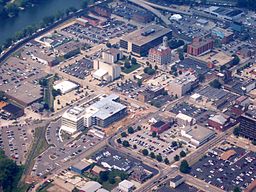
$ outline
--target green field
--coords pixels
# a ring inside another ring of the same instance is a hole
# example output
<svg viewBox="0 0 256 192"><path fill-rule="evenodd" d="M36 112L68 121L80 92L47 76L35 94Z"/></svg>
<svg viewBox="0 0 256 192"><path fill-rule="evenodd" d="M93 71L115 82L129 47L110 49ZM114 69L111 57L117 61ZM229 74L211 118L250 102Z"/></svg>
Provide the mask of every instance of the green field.
<svg viewBox="0 0 256 192"><path fill-rule="evenodd" d="M122 72L126 73L127 74L128 74L134 71L140 67L142 65L138 64L134 64L136 65L131 65L131 67L130 68L126 68L122 67Z"/></svg>

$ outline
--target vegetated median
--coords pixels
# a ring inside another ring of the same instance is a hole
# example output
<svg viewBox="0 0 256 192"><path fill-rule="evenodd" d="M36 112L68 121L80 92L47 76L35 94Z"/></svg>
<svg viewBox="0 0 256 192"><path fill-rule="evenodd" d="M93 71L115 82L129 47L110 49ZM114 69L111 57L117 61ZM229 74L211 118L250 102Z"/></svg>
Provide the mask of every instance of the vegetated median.
<svg viewBox="0 0 256 192"><path fill-rule="evenodd" d="M25 162L23 174L21 179L19 183L19 188L23 188L23 187L25 184L24 179L25 181L26 177L31 171L34 165L34 159L38 156L44 151L50 147L50 146L47 142L45 136L46 128L48 125L48 124L44 127L39 127L35 129L34 134L34 138L31 149L28 155L26 162Z"/></svg>

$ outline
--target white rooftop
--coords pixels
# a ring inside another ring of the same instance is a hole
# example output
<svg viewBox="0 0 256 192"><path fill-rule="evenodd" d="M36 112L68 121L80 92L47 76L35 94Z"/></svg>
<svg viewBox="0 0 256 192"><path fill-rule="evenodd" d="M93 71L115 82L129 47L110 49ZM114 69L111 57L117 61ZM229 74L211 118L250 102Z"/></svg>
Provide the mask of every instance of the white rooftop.
<svg viewBox="0 0 256 192"><path fill-rule="evenodd" d="M64 80L66 81L63 81L53 86L54 89L56 90L60 90L62 94L64 94L73 90L77 88L79 85L74 83L70 81Z"/></svg>
<svg viewBox="0 0 256 192"><path fill-rule="evenodd" d="M85 113L85 109L84 108L75 106L75 107L69 109L64 113L62 117L65 118L75 121L76 121L81 118L84 114Z"/></svg>
<svg viewBox="0 0 256 192"><path fill-rule="evenodd" d="M99 78L99 79L106 75L108 72L106 70L102 69L99 69L93 73L93 75L95 78Z"/></svg>
<svg viewBox="0 0 256 192"><path fill-rule="evenodd" d="M182 119L182 120L190 122L194 119L193 118L189 116L182 113L180 113L176 115L176 118Z"/></svg>
<svg viewBox="0 0 256 192"><path fill-rule="evenodd" d="M103 120L106 119L116 113L126 108L126 106L125 106L120 103L113 101L114 100L118 98L118 96L117 96L113 94L110 95L95 103L89 106L99 110L93 115L96 117Z"/></svg>
<svg viewBox="0 0 256 192"><path fill-rule="evenodd" d="M196 93L192 95L191 94L191 98L195 100L199 99L201 96L200 94Z"/></svg>
<svg viewBox="0 0 256 192"><path fill-rule="evenodd" d="M86 183L80 190L87 192L95 192L99 189L101 188L101 184L97 182L93 181L90 181Z"/></svg>
<svg viewBox="0 0 256 192"><path fill-rule="evenodd" d="M219 115L216 115L212 117L209 118L209 120L211 120L220 124L223 125L226 123L227 119L221 115L217 114Z"/></svg>
<svg viewBox="0 0 256 192"><path fill-rule="evenodd" d="M121 186L125 188L129 188L127 189L134 187L134 184L131 182L127 180L123 180L123 181L119 183L119 186Z"/></svg>

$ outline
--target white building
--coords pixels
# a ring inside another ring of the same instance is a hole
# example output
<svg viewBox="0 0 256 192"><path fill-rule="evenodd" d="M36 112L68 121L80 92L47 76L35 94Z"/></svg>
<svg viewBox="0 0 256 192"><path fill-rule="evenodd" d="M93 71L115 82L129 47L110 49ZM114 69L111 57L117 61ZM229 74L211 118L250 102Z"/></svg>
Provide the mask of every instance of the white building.
<svg viewBox="0 0 256 192"><path fill-rule="evenodd" d="M103 186L101 184L95 181L89 181L79 190L87 192L95 192L101 188Z"/></svg>
<svg viewBox="0 0 256 192"><path fill-rule="evenodd" d="M100 98L102 99L98 101L85 109L86 108L78 107L74 107L66 111L62 116L62 124L61 129L71 134L72 134L84 128L85 127L90 127L93 125L104 128L124 117L127 113L126 106L118 102L119 98L119 96L113 94L106 97ZM98 133L100 138L104 136L102 134L102 136Z"/></svg>
<svg viewBox="0 0 256 192"><path fill-rule="evenodd" d="M215 132L207 128L197 125L193 126L191 126L183 127L181 130L181 136L183 137L183 141L192 146L196 148L204 144L214 137L215 136Z"/></svg>
<svg viewBox="0 0 256 192"><path fill-rule="evenodd" d="M133 183L127 180L123 180L123 181L119 183L118 188L123 192L132 192L134 188L135 187Z"/></svg>
<svg viewBox="0 0 256 192"><path fill-rule="evenodd" d="M93 66L96 71L92 74L95 79L109 81L107 82L112 81L120 77L121 72L121 68L120 65L114 63L116 62L123 57L122 52L117 49L110 49L108 50L103 52L102 55L102 59L98 59L94 60Z"/></svg>
<svg viewBox="0 0 256 192"><path fill-rule="evenodd" d="M188 92L195 86L197 85L197 77L195 75L191 74L188 72L187 72L175 78L175 80L171 81L169 85L166 87L168 90L169 94L178 96L179 97L183 96L184 95Z"/></svg>
<svg viewBox="0 0 256 192"><path fill-rule="evenodd" d="M108 63L114 63L123 58L123 55L121 51L117 49L113 48L111 48L107 50L102 53L102 57L103 61L104 61Z"/></svg>
<svg viewBox="0 0 256 192"><path fill-rule="evenodd" d="M179 126L191 126L196 123L196 120L193 118L189 116L182 113L180 113L176 115L177 123Z"/></svg>
<svg viewBox="0 0 256 192"><path fill-rule="evenodd" d="M183 177L179 175L178 175L175 177L170 179L170 187L175 188L181 184L185 181Z"/></svg>
<svg viewBox="0 0 256 192"><path fill-rule="evenodd" d="M79 85L70 81L66 81L68 80L64 81L63 81L53 86L54 89L56 90L60 90L62 94L65 94L79 87Z"/></svg>
<svg viewBox="0 0 256 192"><path fill-rule="evenodd" d="M63 130L70 134L72 134L83 129L84 127L84 119L85 109L80 107L75 106L75 107L72 108L68 110L62 115L61 122L61 130Z"/></svg>

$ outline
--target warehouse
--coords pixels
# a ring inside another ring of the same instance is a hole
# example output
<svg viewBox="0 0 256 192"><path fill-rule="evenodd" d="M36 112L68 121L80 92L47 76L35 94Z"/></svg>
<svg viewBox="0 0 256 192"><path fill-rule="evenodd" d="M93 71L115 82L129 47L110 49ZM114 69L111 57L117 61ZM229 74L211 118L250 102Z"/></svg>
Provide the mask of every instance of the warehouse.
<svg viewBox="0 0 256 192"><path fill-rule="evenodd" d="M90 169L91 168L91 164L87 162L83 161L81 161L75 164L70 167L71 170L76 173L81 174L86 171Z"/></svg>
<svg viewBox="0 0 256 192"><path fill-rule="evenodd" d="M150 25L142 29L137 30L134 32L129 34L122 39L120 41L120 47L129 53L132 53L139 56L144 56L148 53L149 49L154 47L158 45L162 42L163 37L166 36L169 40L172 36L172 32L171 30L158 25Z"/></svg>

